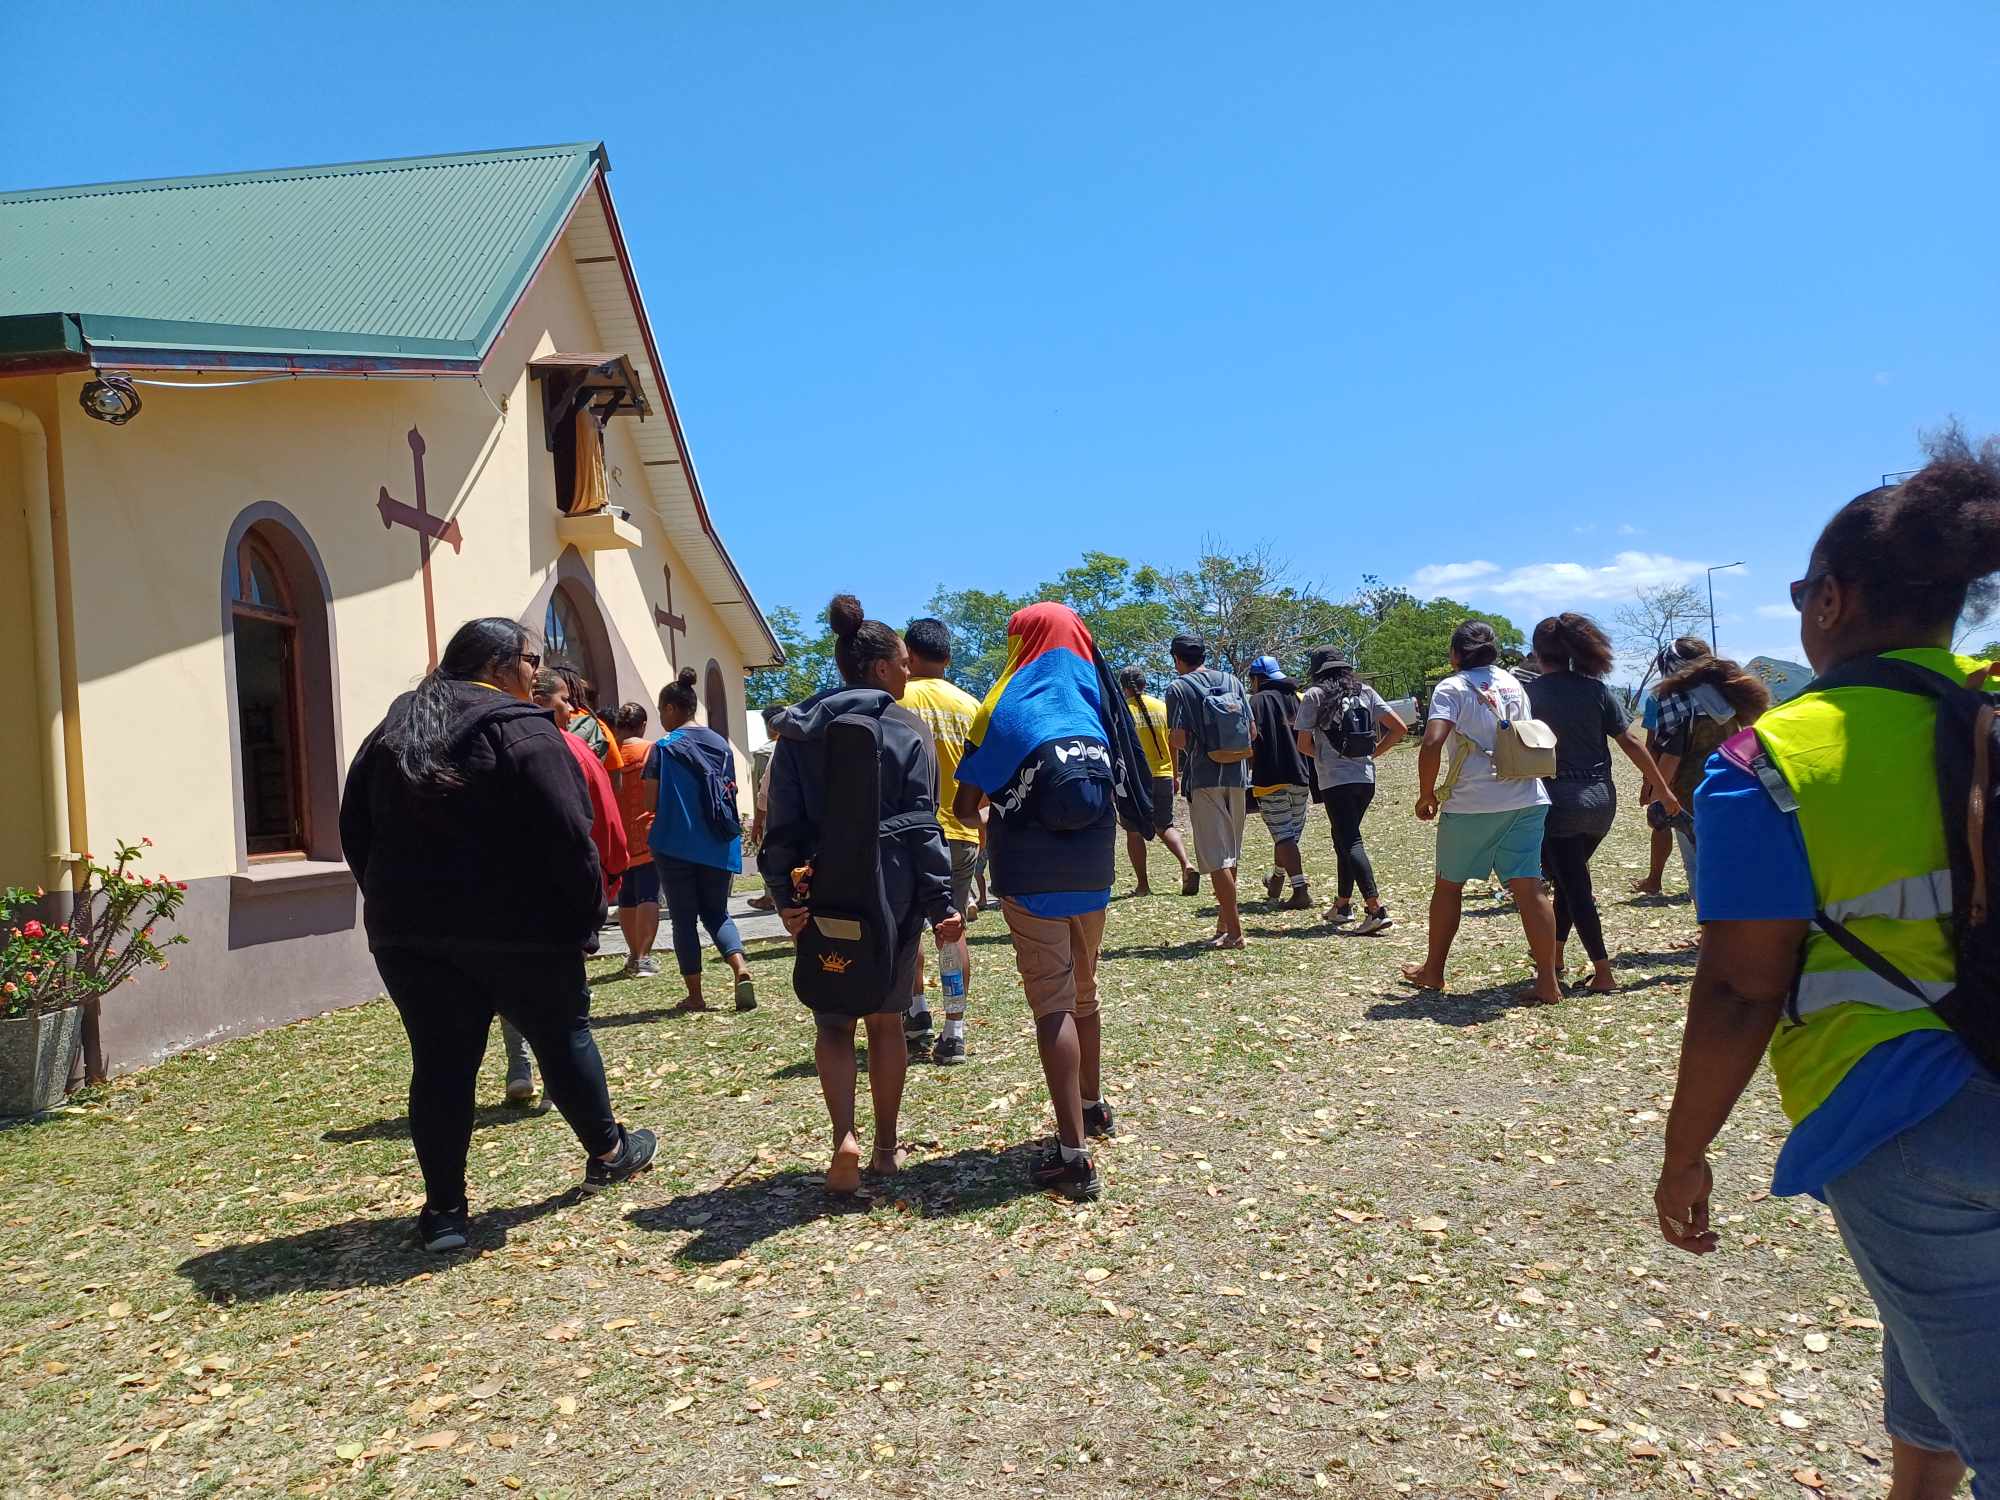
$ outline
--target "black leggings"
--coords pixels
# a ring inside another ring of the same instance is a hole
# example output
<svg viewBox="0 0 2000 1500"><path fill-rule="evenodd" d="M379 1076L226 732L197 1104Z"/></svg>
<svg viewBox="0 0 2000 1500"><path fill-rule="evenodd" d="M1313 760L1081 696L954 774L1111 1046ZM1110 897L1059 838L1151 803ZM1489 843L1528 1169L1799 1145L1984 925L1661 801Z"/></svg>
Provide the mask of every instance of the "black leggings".
<svg viewBox="0 0 2000 1500"><path fill-rule="evenodd" d="M1605 961L1607 954L1589 863L1606 836L1605 832L1545 837L1542 854L1544 871L1554 884L1554 911L1559 945L1567 941L1573 925L1589 957L1595 962Z"/></svg>
<svg viewBox="0 0 2000 1500"><path fill-rule="evenodd" d="M1335 785L1327 789L1327 806L1338 870L1338 899L1341 904L1348 904L1357 883L1366 902L1374 902L1379 898L1372 865L1362 839L1361 824L1377 790L1373 782Z"/></svg>
<svg viewBox="0 0 2000 1500"><path fill-rule="evenodd" d="M386 948L375 953L376 964L408 1034L412 1056L409 1113L412 1142L425 1182L427 1206L443 1212L466 1203L465 1167L474 1120L476 1078L496 1011L523 1034L541 1067L546 1091L589 1154L601 1156L620 1141L601 1058L590 1028L583 955L575 954L450 954Z"/></svg>

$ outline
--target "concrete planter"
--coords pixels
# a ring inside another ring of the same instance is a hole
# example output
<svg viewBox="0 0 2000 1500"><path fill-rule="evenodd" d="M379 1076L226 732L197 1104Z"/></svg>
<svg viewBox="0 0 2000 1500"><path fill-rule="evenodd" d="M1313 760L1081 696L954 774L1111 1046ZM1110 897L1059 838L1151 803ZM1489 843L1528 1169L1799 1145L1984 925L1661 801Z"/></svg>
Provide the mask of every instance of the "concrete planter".
<svg viewBox="0 0 2000 1500"><path fill-rule="evenodd" d="M55 1108L63 1103L80 1042L82 1009L75 1005L62 1010L0 1021L0 1117L28 1116Z"/></svg>

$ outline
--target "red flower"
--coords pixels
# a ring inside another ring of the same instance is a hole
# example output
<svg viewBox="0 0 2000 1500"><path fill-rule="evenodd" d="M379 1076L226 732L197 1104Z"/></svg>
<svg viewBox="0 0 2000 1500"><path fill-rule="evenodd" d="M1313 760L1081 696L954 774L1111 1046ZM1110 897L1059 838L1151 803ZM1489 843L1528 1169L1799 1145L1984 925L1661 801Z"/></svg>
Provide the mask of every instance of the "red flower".
<svg viewBox="0 0 2000 1500"><path fill-rule="evenodd" d="M154 841L149 837L142 836L141 845L144 847L152 847Z"/></svg>
<svg viewBox="0 0 2000 1500"><path fill-rule="evenodd" d="M24 936L32 940L42 939L46 934L46 929L40 921L31 920L24 924L21 930Z"/></svg>
<svg viewBox="0 0 2000 1500"><path fill-rule="evenodd" d="M179 882L175 882L176 888L181 891L185 891L189 888L187 883L183 881Z"/></svg>
<svg viewBox="0 0 2000 1500"><path fill-rule="evenodd" d="M23 974L23 981L32 986L37 980L37 975L32 972L27 972Z"/></svg>

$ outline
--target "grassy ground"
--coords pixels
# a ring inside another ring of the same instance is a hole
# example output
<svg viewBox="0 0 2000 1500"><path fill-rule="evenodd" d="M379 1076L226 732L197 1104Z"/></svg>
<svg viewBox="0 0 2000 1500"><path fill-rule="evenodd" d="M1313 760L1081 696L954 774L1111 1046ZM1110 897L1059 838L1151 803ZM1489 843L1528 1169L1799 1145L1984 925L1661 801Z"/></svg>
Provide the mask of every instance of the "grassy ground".
<svg viewBox="0 0 2000 1500"><path fill-rule="evenodd" d="M1878 1328L1824 1211L1763 1193L1783 1123L1762 1080L1719 1145L1717 1206L1726 1252L1699 1263L1659 1243L1648 1204L1690 962L1686 903L1630 903L1622 891L1644 858L1644 829L1630 817L1597 861L1626 992L1529 1009L1507 998L1526 972L1517 920L1491 892L1470 898L1449 997L1414 995L1395 976L1421 952L1429 835L1409 818L1409 756L1395 757L1369 837L1401 924L1377 940L1335 937L1313 914L1252 912L1246 954L1200 953L1209 903L1165 895L1113 905L1105 961L1108 1073L1122 1133L1100 1153L1106 1198L1083 1208L1029 1190L1023 1168L1051 1121L999 918L978 923L969 1066L913 1069L904 1122L913 1166L868 1212L835 1213L816 1182L826 1148L804 1014L787 995L784 955L757 956L767 1005L753 1016L668 1017L675 981L599 984L595 1011L621 1114L662 1132L658 1169L618 1193L579 1200L580 1154L557 1116L483 1111L473 1146L474 1253L426 1258L409 1240L420 1191L402 1118L406 1052L392 1010L380 1002L175 1060L48 1121L0 1133L0 1491L10 1495L887 1495L1550 1496L1879 1494ZM1307 849L1323 896L1331 861L1323 822ZM501 1093L497 1045L481 1082L488 1101ZM1253 819L1252 869L1269 847Z"/></svg>

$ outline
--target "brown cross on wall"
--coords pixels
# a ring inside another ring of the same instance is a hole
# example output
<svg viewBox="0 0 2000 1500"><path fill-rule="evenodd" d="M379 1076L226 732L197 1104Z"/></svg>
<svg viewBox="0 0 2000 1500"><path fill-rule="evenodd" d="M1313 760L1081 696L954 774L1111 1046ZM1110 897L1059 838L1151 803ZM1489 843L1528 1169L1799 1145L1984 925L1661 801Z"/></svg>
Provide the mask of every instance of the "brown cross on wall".
<svg viewBox="0 0 2000 1500"><path fill-rule="evenodd" d="M415 506L396 501L385 487L380 488L377 509L386 530L398 524L416 531L419 543L419 559L423 585L429 664L434 670L438 663L437 635L430 565L431 542L435 539L448 543L456 554L462 550L462 532L456 520L432 516L428 511L423 460L426 446L419 430L413 427L406 436L413 456Z"/></svg>
<svg viewBox="0 0 2000 1500"><path fill-rule="evenodd" d="M673 611L671 567L664 567L667 598L667 607L664 611L656 605L653 614L657 625L669 632L670 661L674 670L678 675L678 635L686 631L686 619Z"/></svg>

